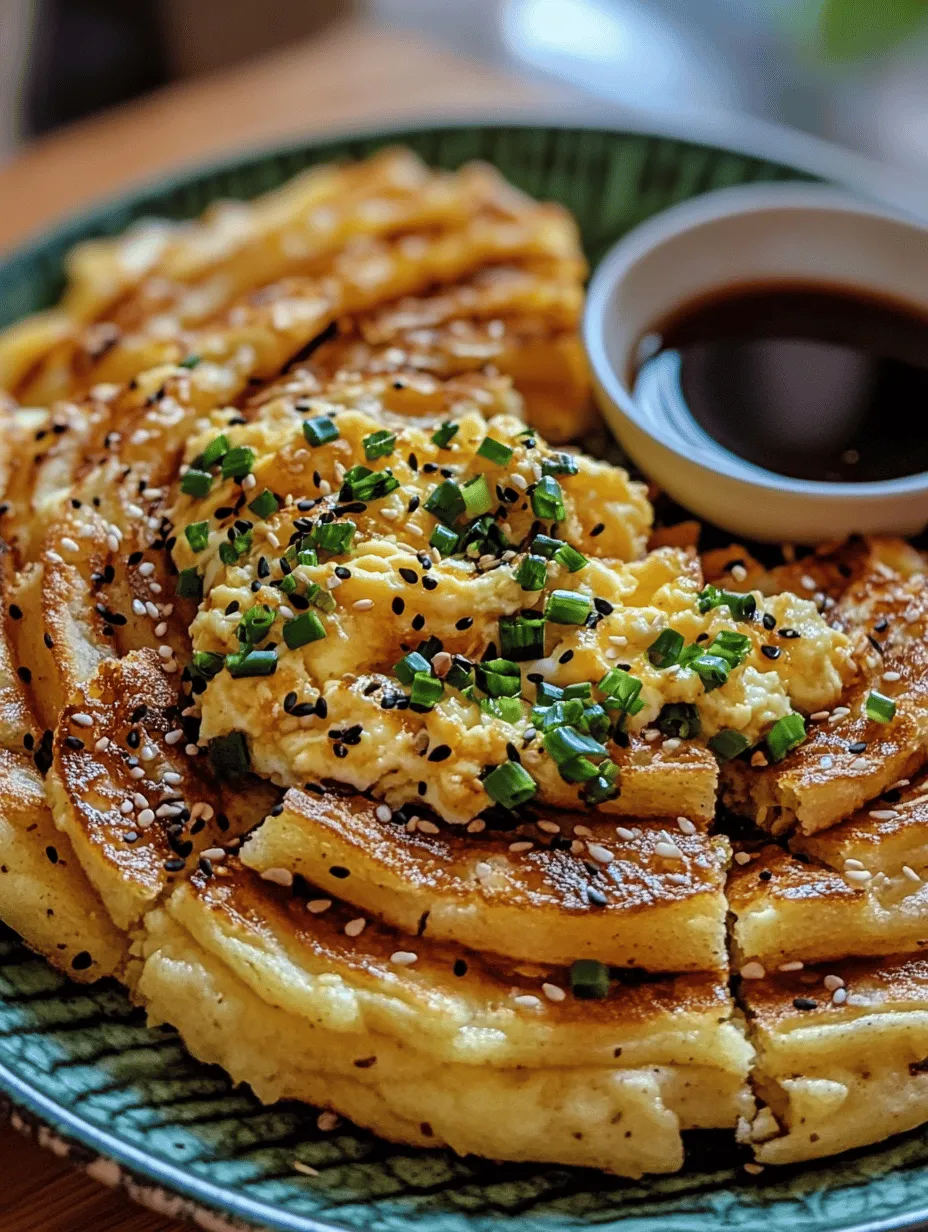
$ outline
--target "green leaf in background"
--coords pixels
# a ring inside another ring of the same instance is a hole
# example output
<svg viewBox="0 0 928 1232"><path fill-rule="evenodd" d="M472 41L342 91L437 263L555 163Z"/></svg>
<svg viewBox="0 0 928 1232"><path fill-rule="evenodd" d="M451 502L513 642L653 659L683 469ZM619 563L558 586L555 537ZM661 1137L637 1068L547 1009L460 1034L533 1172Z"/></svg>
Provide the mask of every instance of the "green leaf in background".
<svg viewBox="0 0 928 1232"><path fill-rule="evenodd" d="M887 51L913 34L928 17L928 0L824 0L819 17L819 38L823 52L832 59L851 60L874 56Z"/></svg>

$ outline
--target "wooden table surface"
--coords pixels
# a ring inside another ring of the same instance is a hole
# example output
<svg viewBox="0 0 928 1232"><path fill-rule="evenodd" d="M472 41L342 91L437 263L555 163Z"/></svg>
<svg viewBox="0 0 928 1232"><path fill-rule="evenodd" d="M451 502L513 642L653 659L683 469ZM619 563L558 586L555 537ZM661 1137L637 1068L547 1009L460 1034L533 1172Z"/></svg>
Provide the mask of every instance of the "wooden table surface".
<svg viewBox="0 0 928 1232"><path fill-rule="evenodd" d="M215 154L354 125L370 125L396 118L421 121L495 107L543 106L569 99L565 91L508 77L435 48L416 35L381 31L360 22L338 28L316 40L222 74L172 87L145 100L60 132L28 148L0 170L0 249L5 249L71 211L137 181ZM175 1232L176 1224L134 1206L123 1194L110 1192L4 1126L0 1132L0 1232Z"/></svg>

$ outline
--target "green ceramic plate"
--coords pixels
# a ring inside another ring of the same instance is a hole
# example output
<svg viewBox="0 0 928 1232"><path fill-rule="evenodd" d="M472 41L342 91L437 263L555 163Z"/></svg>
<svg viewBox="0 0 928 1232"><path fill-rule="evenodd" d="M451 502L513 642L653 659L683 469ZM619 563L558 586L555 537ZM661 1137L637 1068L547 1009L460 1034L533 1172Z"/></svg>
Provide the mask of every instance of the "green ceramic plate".
<svg viewBox="0 0 928 1232"><path fill-rule="evenodd" d="M682 1174L636 1184L592 1172L546 1166L505 1165L389 1145L349 1126L321 1134L310 1108L286 1105L266 1109L219 1071L193 1062L173 1033L149 1030L119 987L106 983L89 990L70 983L23 949L11 934L0 932L0 1089L16 1124L71 1155L102 1180L126 1185L134 1197L213 1229L242 1224L301 1232L323 1228L436 1232L493 1232L503 1226L529 1232L622 1224L623 1232L695 1232L723 1228L779 1232L796 1225L806 1232L912 1227L928 1217L928 1131L820 1165L748 1176L728 1134L694 1136ZM62 287L61 258L72 244L89 236L119 232L140 216L192 217L217 197L248 198L276 186L309 164L335 157L362 156L391 140L407 143L431 163L452 169L470 158L488 159L518 186L539 197L557 199L574 211L593 262L626 230L660 209L705 190L752 181L807 178L810 172L713 146L661 136L590 129L497 124L400 131L290 148L196 171L141 191L66 224L0 264L0 325L54 302ZM299 1173L295 1161L316 1170L318 1176Z"/></svg>

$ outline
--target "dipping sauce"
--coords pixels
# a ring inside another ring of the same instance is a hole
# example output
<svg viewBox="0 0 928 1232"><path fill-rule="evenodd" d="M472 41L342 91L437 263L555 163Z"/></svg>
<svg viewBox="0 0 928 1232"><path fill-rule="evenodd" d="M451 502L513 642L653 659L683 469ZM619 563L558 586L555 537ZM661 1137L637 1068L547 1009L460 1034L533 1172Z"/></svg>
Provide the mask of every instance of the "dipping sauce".
<svg viewBox="0 0 928 1232"><path fill-rule="evenodd" d="M666 394L682 398L703 430L739 457L782 475L818 481L863 482L893 479L928 471L928 319L911 306L819 284L774 284L733 286L688 304L660 323L641 340L639 376L652 364L651 378L679 385ZM677 352L679 363L667 363L667 352Z"/></svg>

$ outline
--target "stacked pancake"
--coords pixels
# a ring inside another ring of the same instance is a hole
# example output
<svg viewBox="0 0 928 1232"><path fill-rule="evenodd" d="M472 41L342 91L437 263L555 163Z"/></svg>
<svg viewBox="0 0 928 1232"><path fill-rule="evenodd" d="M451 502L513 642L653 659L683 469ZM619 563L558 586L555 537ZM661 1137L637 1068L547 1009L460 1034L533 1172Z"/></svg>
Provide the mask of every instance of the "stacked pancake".
<svg viewBox="0 0 928 1232"><path fill-rule="evenodd" d="M917 770L927 741L921 557L901 544L857 545L767 573L745 554L700 560L684 545L647 549L652 513L643 488L620 469L548 443L578 438L591 423L588 382L577 332L584 266L572 220L559 208L528 201L483 165L435 173L401 150L351 166L316 168L252 204L219 204L195 224L151 224L75 251L63 305L0 338L3 611L0 647L0 917L77 980L116 974L155 1021L175 1024L192 1052L252 1086L262 1100L304 1099L396 1140L501 1158L590 1165L630 1177L682 1167L684 1130L729 1127L772 1163L838 1150L920 1123L922 1044L917 958L922 858ZM714 824L719 795L760 829L732 845ZM875 1030L891 1045L865 1073L860 1059ZM730 994L729 945L736 949L740 1007Z"/></svg>

